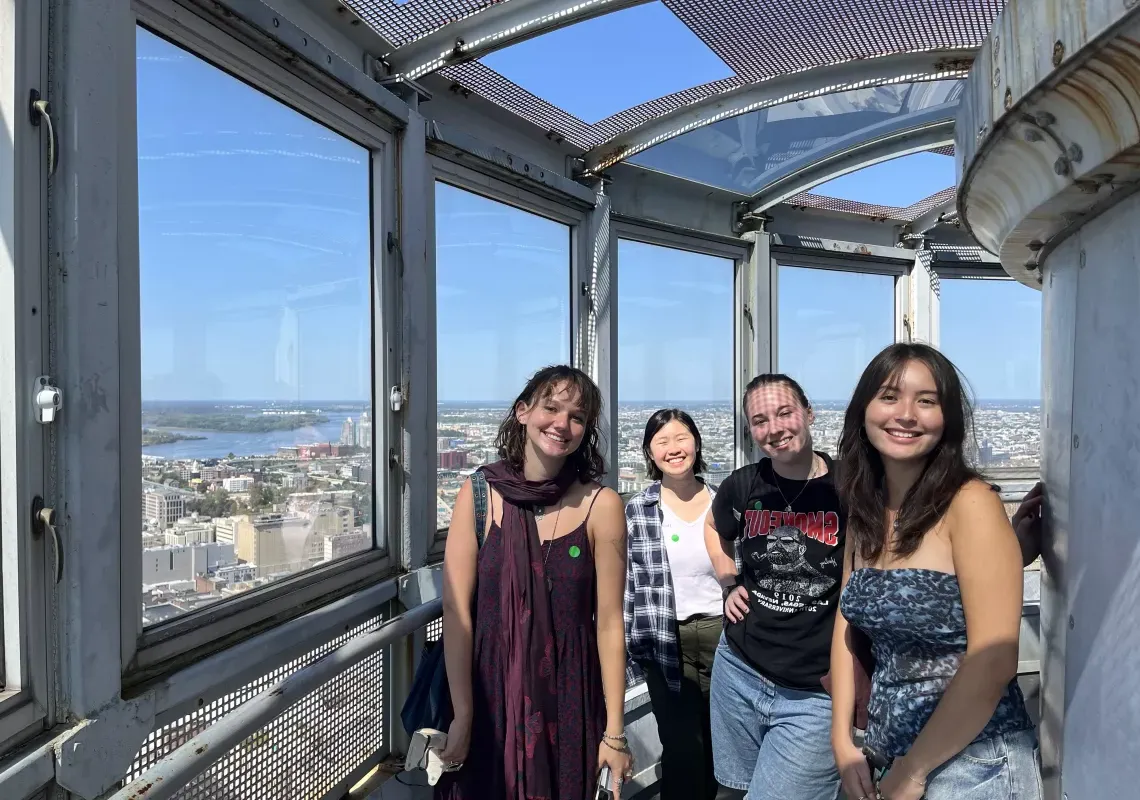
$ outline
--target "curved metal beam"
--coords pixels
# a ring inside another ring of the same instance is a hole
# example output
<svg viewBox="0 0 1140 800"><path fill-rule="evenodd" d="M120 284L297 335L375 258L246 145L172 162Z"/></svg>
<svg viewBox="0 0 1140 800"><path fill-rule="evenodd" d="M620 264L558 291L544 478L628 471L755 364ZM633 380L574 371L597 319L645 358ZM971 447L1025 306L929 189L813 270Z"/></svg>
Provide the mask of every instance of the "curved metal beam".
<svg viewBox="0 0 1140 800"><path fill-rule="evenodd" d="M954 141L954 125L958 102L944 104L867 127L808 152L772 171L770 179L754 196L750 205L753 213L760 213L818 185L869 166L899 157L944 146Z"/></svg>
<svg viewBox="0 0 1140 800"><path fill-rule="evenodd" d="M838 92L905 82L963 78L971 66L974 52L971 48L892 55L822 66L745 85L701 100L645 122L591 149L584 157L586 175L592 175L651 147L697 128L739 115L784 103Z"/></svg>
<svg viewBox="0 0 1140 800"><path fill-rule="evenodd" d="M950 222L956 219L956 212L957 196L955 195L943 203L933 208L916 218L906 226L907 232L914 234L921 235L926 233L944 222Z"/></svg>
<svg viewBox="0 0 1140 800"><path fill-rule="evenodd" d="M383 57L394 75L414 80L444 67L469 61L540 34L612 12L643 4L650 0L511 0L491 5L473 14L451 22L422 37L394 50Z"/></svg>

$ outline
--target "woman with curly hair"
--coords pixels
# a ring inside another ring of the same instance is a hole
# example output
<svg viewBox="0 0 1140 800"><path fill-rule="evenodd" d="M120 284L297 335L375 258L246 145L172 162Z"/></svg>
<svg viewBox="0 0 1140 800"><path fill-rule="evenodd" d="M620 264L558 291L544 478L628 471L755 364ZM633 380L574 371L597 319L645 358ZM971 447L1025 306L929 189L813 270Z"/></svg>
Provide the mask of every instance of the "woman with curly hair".
<svg viewBox="0 0 1140 800"><path fill-rule="evenodd" d="M514 402L497 435L499 461L483 468L459 491L446 545L444 565L443 619L446 669L454 713L441 759L448 769L435 790L440 800L587 800L592 797L600 767L609 765L615 790L631 773L632 762L624 733L625 645L622 602L626 576L626 533L623 506L617 493L597 483L605 468L599 445L600 390L585 373L570 366L550 366L535 374ZM486 507L484 531L475 531L475 509Z"/></svg>

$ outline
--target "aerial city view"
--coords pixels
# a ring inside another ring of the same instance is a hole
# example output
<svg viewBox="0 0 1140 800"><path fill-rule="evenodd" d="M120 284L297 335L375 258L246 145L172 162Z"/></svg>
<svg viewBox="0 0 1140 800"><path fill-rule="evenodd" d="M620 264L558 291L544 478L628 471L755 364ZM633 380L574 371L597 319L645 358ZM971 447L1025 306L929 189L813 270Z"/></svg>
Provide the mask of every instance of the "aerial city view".
<svg viewBox="0 0 1140 800"><path fill-rule="evenodd" d="M438 504L437 523L440 530L449 526L452 506L459 488L474 469L497 458L493 442L506 409L500 403L440 403L438 414ZM978 447L975 460L979 468L1021 467L1031 471L1040 467L1040 407L1038 403L980 402L974 416ZM706 478L715 486L734 469L734 414L729 404L705 403L678 404L692 415L702 435L704 456L709 468ZM645 423L652 412L666 405L661 403L621 403L618 410L620 451L619 491L624 494L638 491L650 483L641 449ZM842 426L844 403L816 403L815 446L834 455Z"/></svg>
<svg viewBox="0 0 1140 800"><path fill-rule="evenodd" d="M150 625L372 546L373 467L371 409L363 403L286 404L219 404L190 402L143 404L142 490L144 622ZM500 403L441 403L437 414L438 528L447 528L458 489L475 468L496 459L494 440L506 408ZM981 403L976 415L979 467L1037 467L1040 459L1038 404ZM734 467L734 416L728 404L684 403L701 430L709 480L716 486ZM648 484L641 445L644 422L661 403L627 403L619 406L620 467L619 490L634 493ZM818 448L834 453L842 422L841 403L817 405L815 435Z"/></svg>
<svg viewBox="0 0 1140 800"><path fill-rule="evenodd" d="M150 625L328 561L372 547L372 422L368 403L293 404L221 404L197 403L144 403L142 436L143 622Z"/></svg>

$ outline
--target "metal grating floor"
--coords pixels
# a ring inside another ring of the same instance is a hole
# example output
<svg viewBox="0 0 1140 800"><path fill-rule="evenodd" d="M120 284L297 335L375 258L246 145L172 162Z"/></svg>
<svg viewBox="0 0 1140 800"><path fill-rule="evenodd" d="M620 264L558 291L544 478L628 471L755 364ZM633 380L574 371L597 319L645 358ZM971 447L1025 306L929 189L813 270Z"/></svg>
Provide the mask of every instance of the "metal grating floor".
<svg viewBox="0 0 1140 800"><path fill-rule="evenodd" d="M180 800L320 800L371 757L377 756L384 744L384 665L382 652L371 656L293 705L286 713L244 741L175 795ZM196 711L149 734L124 781L124 785L218 719L302 667L307 666L354 637L377 629L384 619L378 615L342 635Z"/></svg>

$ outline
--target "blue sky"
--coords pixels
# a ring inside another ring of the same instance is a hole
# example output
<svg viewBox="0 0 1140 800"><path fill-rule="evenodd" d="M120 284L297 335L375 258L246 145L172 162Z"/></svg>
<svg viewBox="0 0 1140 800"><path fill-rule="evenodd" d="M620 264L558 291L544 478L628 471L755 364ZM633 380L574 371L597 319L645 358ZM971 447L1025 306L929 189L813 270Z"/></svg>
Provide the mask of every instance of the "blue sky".
<svg viewBox="0 0 1140 800"><path fill-rule="evenodd" d="M143 400L367 400L370 390L371 339L370 294L369 154L361 147L141 28L137 37ZM511 400L535 368L569 359L570 229L566 226L441 183L437 188L438 397L442 401ZM732 401L732 264L723 259L630 242L618 244L619 399L625 401ZM508 48L484 60L528 88L591 121L650 98L728 75L728 69L657 2ZM864 364L893 334L890 278L784 267L779 281L779 367L799 377L816 401L844 400ZM1039 398L1040 294L1016 283L943 281L942 348L963 368L981 399ZM904 206L954 183L952 158L923 153L849 175L815 190L835 197ZM581 74L562 69L569 54L586 46L593 54ZM1019 344L994 351L993 341Z"/></svg>

